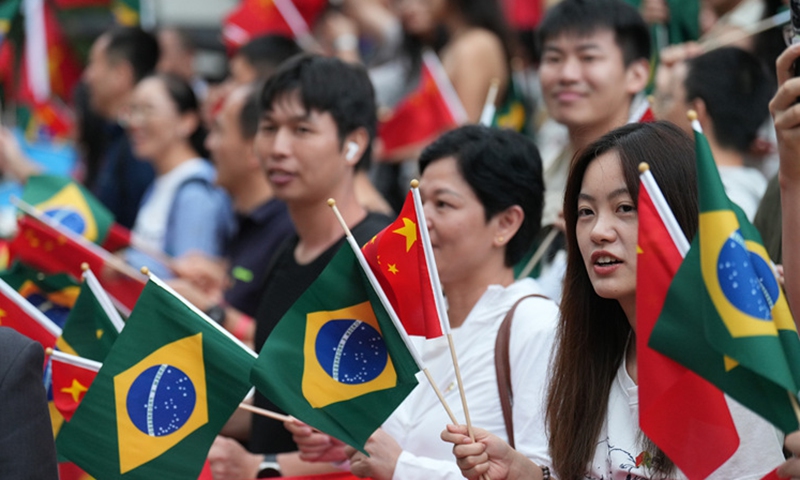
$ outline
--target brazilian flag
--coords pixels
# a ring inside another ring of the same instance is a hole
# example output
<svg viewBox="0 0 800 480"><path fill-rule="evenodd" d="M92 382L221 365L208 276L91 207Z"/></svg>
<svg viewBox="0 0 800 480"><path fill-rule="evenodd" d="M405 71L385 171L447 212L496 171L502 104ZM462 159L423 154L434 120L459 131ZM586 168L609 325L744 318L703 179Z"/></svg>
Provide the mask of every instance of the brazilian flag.
<svg viewBox="0 0 800 480"><path fill-rule="evenodd" d="M55 175L36 175L31 177L26 184L22 197L23 201L30 204L66 228L97 244L103 243L114 221L113 214L97 199L87 189L68 178Z"/></svg>
<svg viewBox="0 0 800 480"><path fill-rule="evenodd" d="M800 342L794 322L759 234L740 209L727 198L706 139L696 125L695 132L697 156L700 213L698 234L672 282L660 316L652 333L649 345L699 374L728 394L787 433L798 429L798 421L792 407L790 396L796 399L800 382Z"/></svg>
<svg viewBox="0 0 800 480"><path fill-rule="evenodd" d="M280 320L262 348L251 375L251 380L259 391L286 412L316 428L362 451L366 441L413 389L417 383L415 376L418 367L366 277L351 247L344 244L317 279Z"/></svg>
<svg viewBox="0 0 800 480"><path fill-rule="evenodd" d="M126 324L107 356L101 369L71 420L63 426L57 441L58 452L97 479L197 479L214 438L250 389L249 374L256 355L178 297L158 279L151 277Z"/></svg>
<svg viewBox="0 0 800 480"><path fill-rule="evenodd" d="M84 280L77 299L65 322L61 336L57 342L59 350L78 356L100 362L104 361L124 325L123 321L107 294L102 288L90 269L84 272Z"/></svg>
<svg viewBox="0 0 800 480"><path fill-rule="evenodd" d="M59 327L63 328L70 311L74 305L80 292L79 284L70 275L63 273L48 275L34 268L19 262L15 262L10 269L0 273L0 278L6 282L27 300L41 311Z"/></svg>

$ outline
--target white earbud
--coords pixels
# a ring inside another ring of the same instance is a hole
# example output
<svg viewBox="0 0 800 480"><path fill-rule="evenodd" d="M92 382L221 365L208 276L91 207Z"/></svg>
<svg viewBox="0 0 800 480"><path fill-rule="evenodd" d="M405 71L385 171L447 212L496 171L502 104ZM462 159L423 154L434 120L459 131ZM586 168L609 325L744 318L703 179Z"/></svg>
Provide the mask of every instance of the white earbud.
<svg viewBox="0 0 800 480"><path fill-rule="evenodd" d="M357 143L353 141L349 141L347 144L347 150L345 156L345 157L347 161L352 161L355 159L355 155L358 153L359 147Z"/></svg>

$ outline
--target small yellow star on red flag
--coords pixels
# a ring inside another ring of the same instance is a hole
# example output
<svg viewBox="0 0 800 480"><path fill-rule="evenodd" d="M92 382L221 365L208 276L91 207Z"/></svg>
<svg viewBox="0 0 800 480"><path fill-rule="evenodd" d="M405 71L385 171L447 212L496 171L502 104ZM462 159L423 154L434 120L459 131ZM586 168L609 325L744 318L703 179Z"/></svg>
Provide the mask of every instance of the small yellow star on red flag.
<svg viewBox="0 0 800 480"><path fill-rule="evenodd" d="M388 271L396 275L397 274L399 270L397 269L396 264L389 264L388 267Z"/></svg>
<svg viewBox="0 0 800 480"><path fill-rule="evenodd" d="M73 401L77 403L80 399L80 395L88 390L88 388L79 383L77 379L73 379L71 387L65 387L60 390L62 392L71 394Z"/></svg>
<svg viewBox="0 0 800 480"><path fill-rule="evenodd" d="M402 235L406 238L406 251L408 252L411 248L417 239L417 232L416 225L413 221L408 218L404 217L403 219L404 226L392 232Z"/></svg>

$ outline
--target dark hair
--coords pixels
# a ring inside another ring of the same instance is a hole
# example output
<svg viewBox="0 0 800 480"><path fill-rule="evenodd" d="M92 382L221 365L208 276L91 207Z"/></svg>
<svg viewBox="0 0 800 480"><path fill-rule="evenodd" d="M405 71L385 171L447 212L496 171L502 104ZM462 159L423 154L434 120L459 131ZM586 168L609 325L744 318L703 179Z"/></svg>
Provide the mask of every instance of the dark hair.
<svg viewBox="0 0 800 480"><path fill-rule="evenodd" d="M626 67L635 61L650 58L650 37L648 27L638 11L633 7L622 0L564 0L551 8L546 14L539 27L539 38L538 45L540 49L544 47L546 41L562 34L572 34L580 36L589 36L598 30L607 29L614 32L616 42L622 52L623 60ZM537 56L541 57L541 49Z"/></svg>
<svg viewBox="0 0 800 480"><path fill-rule="evenodd" d="M700 98L705 104L712 123L712 128L714 135L721 146L734 149L741 153L746 153L769 114L768 106L774 92L774 86L763 66L754 55L736 47L727 47L714 50L689 60L685 84L687 101Z"/></svg>
<svg viewBox="0 0 800 480"><path fill-rule="evenodd" d="M147 78L154 78L160 80L165 87L170 97L176 106L180 114L194 113L198 118L197 126L188 139L191 146L202 158L208 158L209 153L204 144L205 138L207 133L200 120L199 104L193 90L188 82L181 78L173 74L167 73L156 73Z"/></svg>
<svg viewBox="0 0 800 480"><path fill-rule="evenodd" d="M257 93L255 89L248 87L248 92L242 104L238 119L241 136L246 139L251 140L256 136L258 128L259 116L259 107Z"/></svg>
<svg viewBox="0 0 800 480"><path fill-rule="evenodd" d="M137 27L126 27L118 26L111 29L104 34L109 39L105 51L106 56L113 61L125 61L131 65L136 83L153 72L159 59L160 51L157 39L151 34Z"/></svg>
<svg viewBox="0 0 800 480"><path fill-rule="evenodd" d="M531 140L519 133L504 129L493 129L476 125L467 125L446 133L424 149L419 159L420 171L424 171L431 163L444 158L452 157L456 159L458 171L476 195L483 206L487 222L496 215L515 205L519 205L524 213L524 219L518 231L507 243L505 253L505 265L511 267L521 259L531 246L534 237L540 228L544 195L544 188L541 159L538 150Z"/></svg>
<svg viewBox="0 0 800 480"><path fill-rule="evenodd" d="M275 34L261 36L254 38L237 50L234 56L241 56L256 70L258 79L263 80L267 78L286 60L302 52L300 48L294 40L282 35Z"/></svg>
<svg viewBox="0 0 800 480"><path fill-rule="evenodd" d="M285 96L296 92L307 112L313 110L330 113L336 124L341 148L347 135L360 128L364 128L369 135L369 142L358 164L368 161L371 155L371 143L376 133L377 121L374 89L363 66L346 63L336 58L307 54L294 57L286 62L265 82L259 97L259 104L261 115L272 110L276 101Z"/></svg>
<svg viewBox="0 0 800 480"><path fill-rule="evenodd" d="M194 42L190 36L187 31L182 28L175 26L167 26L160 29L160 33L171 32L175 34L181 49L185 52L190 53L194 53L196 50L196 46Z"/></svg>
<svg viewBox="0 0 800 480"><path fill-rule="evenodd" d="M561 480L582 480L594 453L607 412L610 389L622 361L631 330L627 317L616 300L601 298L594 290L579 249L576 233L578 198L587 168L598 156L615 151L620 159L627 187L634 202L638 204L639 175L638 166L640 162L648 162L651 170L687 238L691 239L696 232L698 215L694 143L682 130L668 122L630 124L611 131L578 153L573 161L567 181L563 211L566 225L567 261L555 358L547 399L547 422L550 433L550 452L554 468ZM652 456L655 472L666 477L674 468L672 462L648 440L645 446Z"/></svg>

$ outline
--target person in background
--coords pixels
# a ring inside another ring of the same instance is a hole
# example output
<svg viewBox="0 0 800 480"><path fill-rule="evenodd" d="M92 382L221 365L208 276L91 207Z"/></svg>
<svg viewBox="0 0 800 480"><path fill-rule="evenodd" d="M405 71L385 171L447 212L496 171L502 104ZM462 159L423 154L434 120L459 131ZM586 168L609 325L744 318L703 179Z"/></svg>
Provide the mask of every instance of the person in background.
<svg viewBox="0 0 800 480"><path fill-rule="evenodd" d="M175 260L171 265L178 277L186 281L172 284L178 291L241 339L252 346L255 327L253 320L260 301L261 290L270 260L279 247L294 231L285 203L274 196L254 149L259 117L259 109L253 85L238 87L231 92L215 118L206 143L217 171L216 184L230 194L236 216L236 231L226 240L223 256L225 262L221 263L202 254L190 254Z"/></svg>
<svg viewBox="0 0 800 480"><path fill-rule="evenodd" d="M638 423L638 387L636 345L636 281L637 263L639 164L646 161L687 239L694 237L698 224L697 190L686 185L696 185L694 141L677 127L667 122L632 124L616 129L586 147L577 155L571 167L564 202L568 258L557 345L547 396L547 425L552 465L536 465L490 433L476 432L476 443L470 440L464 427L448 426L441 438L456 445L453 450L464 475L471 480L486 472L491 479L546 479L552 477L560 480L637 478L644 479L685 479L665 454L641 433ZM784 461L777 432L769 423L728 397L727 401L741 441L736 452L708 478L727 480L735 478L760 478ZM652 461L637 465L632 460L646 454Z"/></svg>
<svg viewBox="0 0 800 480"><path fill-rule="evenodd" d="M0 478L27 480L58 480L58 474L55 448L46 392L43 386L42 369L44 361L44 353L41 345L7 327L0 327Z"/></svg>
<svg viewBox="0 0 800 480"><path fill-rule="evenodd" d="M232 215L229 198L223 191L214 185L215 169L203 156L205 133L200 123L199 106L190 85L176 76L165 74L155 74L142 80L135 89L128 112L126 129L135 154L149 162L157 173L155 180L144 196L133 231L147 251L131 248L126 252L126 260L135 267L147 266L157 275L167 278L172 277L172 272L154 252L161 252L167 257L179 257L195 251L214 257L221 256L225 240L232 229Z"/></svg>
<svg viewBox="0 0 800 480"><path fill-rule="evenodd" d="M155 70L164 73L170 73L181 78L190 84L196 96L201 103L205 100L208 92L208 84L195 73L195 46L192 40L186 32L176 27L168 27L158 30L157 37L161 54Z"/></svg>
<svg viewBox="0 0 800 480"><path fill-rule="evenodd" d="M97 38L92 46L83 79L87 87L90 108L107 122L102 133L106 138L104 150L100 155L100 162L96 176L87 186L114 215L116 222L127 228L133 228L144 192L152 182L155 174L151 165L135 157L131 149L131 145L122 125L134 88L140 80L152 73L159 58L159 47L155 37L137 27L114 27ZM40 172L40 167L24 156L11 132L5 128L0 128L0 169L22 183L26 182L29 176Z"/></svg>
<svg viewBox="0 0 800 480"><path fill-rule="evenodd" d="M708 140L727 195L731 200L742 208L748 218L752 221L767 186L767 180L760 171L745 164L745 159L758 135L759 129L769 116L768 104L774 90L767 73L759 60L750 53L736 47L723 47L686 60L662 66L671 72L665 76L660 73L654 111L657 118L673 122L688 133L692 132L691 123L687 117L687 110L694 110Z"/></svg>

